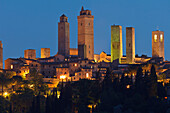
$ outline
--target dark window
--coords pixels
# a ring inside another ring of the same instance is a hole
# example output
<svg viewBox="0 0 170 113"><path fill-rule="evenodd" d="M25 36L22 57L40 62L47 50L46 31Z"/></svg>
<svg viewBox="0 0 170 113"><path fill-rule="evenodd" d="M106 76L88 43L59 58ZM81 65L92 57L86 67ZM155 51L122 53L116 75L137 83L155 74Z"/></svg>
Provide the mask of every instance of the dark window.
<svg viewBox="0 0 170 113"><path fill-rule="evenodd" d="M90 49L90 44L89 47Z"/></svg>
<svg viewBox="0 0 170 113"><path fill-rule="evenodd" d="M129 42L129 46L130 48L130 44Z"/></svg>
<svg viewBox="0 0 170 113"><path fill-rule="evenodd" d="M81 25L82 27L82 22Z"/></svg>
<svg viewBox="0 0 170 113"><path fill-rule="evenodd" d="M90 22L89 25L90 27Z"/></svg>
<svg viewBox="0 0 170 113"><path fill-rule="evenodd" d="M89 53L90 55L90 50Z"/></svg>

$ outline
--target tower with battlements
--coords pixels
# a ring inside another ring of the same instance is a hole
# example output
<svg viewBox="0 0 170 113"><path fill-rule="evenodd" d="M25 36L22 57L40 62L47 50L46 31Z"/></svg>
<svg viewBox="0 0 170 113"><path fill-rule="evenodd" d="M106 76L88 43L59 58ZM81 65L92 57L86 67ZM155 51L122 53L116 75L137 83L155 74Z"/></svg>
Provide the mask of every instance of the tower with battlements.
<svg viewBox="0 0 170 113"><path fill-rule="evenodd" d="M67 17L63 14L60 18L60 22L58 24L58 54L62 54L60 55L66 56L70 55L70 37L69 28L68 17Z"/></svg>
<svg viewBox="0 0 170 113"><path fill-rule="evenodd" d="M163 57L164 59L164 32L162 31L156 30L158 31L152 31L152 57Z"/></svg>
<svg viewBox="0 0 170 113"><path fill-rule="evenodd" d="M112 25L111 28L111 63L114 59L115 60L119 59L119 63L121 63L121 58L123 53L122 50L122 26L118 25Z"/></svg>
<svg viewBox="0 0 170 113"><path fill-rule="evenodd" d="M91 60L95 59L94 58L94 30L93 23L94 17L95 16L91 15L91 11L89 10L84 10L83 6L80 12L80 15L77 17L78 21L78 56L84 59L87 58Z"/></svg>

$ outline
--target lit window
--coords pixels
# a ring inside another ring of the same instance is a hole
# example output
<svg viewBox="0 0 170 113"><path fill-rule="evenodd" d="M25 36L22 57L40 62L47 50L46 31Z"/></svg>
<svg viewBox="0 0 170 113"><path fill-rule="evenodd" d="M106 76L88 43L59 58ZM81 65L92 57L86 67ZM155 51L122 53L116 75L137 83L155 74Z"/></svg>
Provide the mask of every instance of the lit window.
<svg viewBox="0 0 170 113"><path fill-rule="evenodd" d="M74 65L77 66L77 64Z"/></svg>
<svg viewBox="0 0 170 113"><path fill-rule="evenodd" d="M61 75L60 78L61 79L65 79L67 77L65 75Z"/></svg>
<svg viewBox="0 0 170 113"><path fill-rule="evenodd" d="M154 38L154 42L157 42L157 35L155 33Z"/></svg>
<svg viewBox="0 0 170 113"><path fill-rule="evenodd" d="M11 69L13 69L13 65L11 65Z"/></svg>
<svg viewBox="0 0 170 113"><path fill-rule="evenodd" d="M163 40L163 35L161 33L160 38L161 43Z"/></svg>
<svg viewBox="0 0 170 113"><path fill-rule="evenodd" d="M90 77L89 76L89 73L86 73L86 78Z"/></svg>

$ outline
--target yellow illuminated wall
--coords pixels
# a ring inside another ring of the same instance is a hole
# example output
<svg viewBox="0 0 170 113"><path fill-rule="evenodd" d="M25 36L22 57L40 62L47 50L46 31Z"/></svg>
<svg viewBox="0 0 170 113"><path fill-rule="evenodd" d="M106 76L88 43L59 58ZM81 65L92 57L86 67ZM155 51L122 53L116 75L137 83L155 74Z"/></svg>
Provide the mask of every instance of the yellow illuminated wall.
<svg viewBox="0 0 170 113"><path fill-rule="evenodd" d="M119 63L121 63L121 58L123 53L122 50L122 26L118 25L112 25L111 28L111 62L114 60L119 59Z"/></svg>

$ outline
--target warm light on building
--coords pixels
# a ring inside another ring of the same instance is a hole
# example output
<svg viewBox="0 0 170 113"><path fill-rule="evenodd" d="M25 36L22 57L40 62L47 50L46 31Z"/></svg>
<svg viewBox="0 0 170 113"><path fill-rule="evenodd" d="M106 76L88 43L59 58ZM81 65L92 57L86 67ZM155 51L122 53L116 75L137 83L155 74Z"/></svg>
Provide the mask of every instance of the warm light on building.
<svg viewBox="0 0 170 113"><path fill-rule="evenodd" d="M13 65L11 65L11 69L13 69Z"/></svg>
<svg viewBox="0 0 170 113"><path fill-rule="evenodd" d="M8 95L8 93L6 91L4 94L4 97L7 97Z"/></svg>
<svg viewBox="0 0 170 113"><path fill-rule="evenodd" d="M160 38L161 43L163 40L163 35L161 33Z"/></svg>
<svg viewBox="0 0 170 113"><path fill-rule="evenodd" d="M157 42L157 35L155 33L154 38L154 42Z"/></svg>
<svg viewBox="0 0 170 113"><path fill-rule="evenodd" d="M61 75L60 78L61 79L66 79L66 76L65 75Z"/></svg>
<svg viewBox="0 0 170 113"><path fill-rule="evenodd" d="M75 67L77 67L77 64L75 64Z"/></svg>
<svg viewBox="0 0 170 113"><path fill-rule="evenodd" d="M89 73L86 73L86 78L90 77L89 76Z"/></svg>
<svg viewBox="0 0 170 113"><path fill-rule="evenodd" d="M60 91L57 91L57 98L61 97L60 96Z"/></svg>

